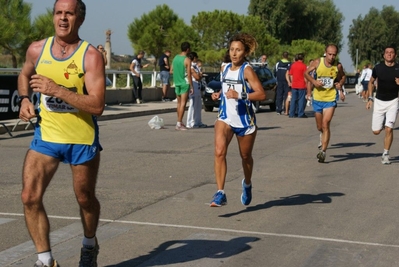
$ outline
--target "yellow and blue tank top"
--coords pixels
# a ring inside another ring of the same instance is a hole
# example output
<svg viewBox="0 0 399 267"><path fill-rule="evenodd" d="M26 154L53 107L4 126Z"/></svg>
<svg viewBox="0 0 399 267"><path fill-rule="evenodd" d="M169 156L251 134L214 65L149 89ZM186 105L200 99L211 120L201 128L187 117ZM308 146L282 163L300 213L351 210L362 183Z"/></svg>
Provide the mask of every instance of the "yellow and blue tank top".
<svg viewBox="0 0 399 267"><path fill-rule="evenodd" d="M98 135L98 128L96 118L90 114L79 110L62 100L51 96L40 94L38 112L38 121L35 135L45 141L63 144L75 144L92 145L95 139ZM54 57L51 50L54 42L54 37L51 37L46 40L41 54L36 64L36 73L47 77L51 79L57 84L77 94L87 94L85 86L85 77L84 60L86 52L90 44L82 40L72 55L64 59L59 59Z"/></svg>
<svg viewBox="0 0 399 267"><path fill-rule="evenodd" d="M325 65L325 57L321 57L319 65L316 70L316 80L322 80L323 84L323 87L315 87L313 91L313 99L318 101L327 102L335 101L336 99L337 91L334 86L334 81L336 80L338 73L338 68L337 66L339 62L335 61L330 68Z"/></svg>

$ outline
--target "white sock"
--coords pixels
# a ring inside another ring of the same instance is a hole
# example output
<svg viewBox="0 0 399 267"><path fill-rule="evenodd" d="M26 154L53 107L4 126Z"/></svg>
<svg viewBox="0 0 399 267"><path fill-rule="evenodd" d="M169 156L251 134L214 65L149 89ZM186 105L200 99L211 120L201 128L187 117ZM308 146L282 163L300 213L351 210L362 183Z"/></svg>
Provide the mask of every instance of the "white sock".
<svg viewBox="0 0 399 267"><path fill-rule="evenodd" d="M384 150L383 155L389 155L389 150L385 149Z"/></svg>
<svg viewBox="0 0 399 267"><path fill-rule="evenodd" d="M249 188L252 184L253 183L247 184L246 185L245 179L243 183L243 184L245 188Z"/></svg>
<svg viewBox="0 0 399 267"><path fill-rule="evenodd" d="M181 122L177 122L176 126L180 127L181 126Z"/></svg>
<svg viewBox="0 0 399 267"><path fill-rule="evenodd" d="M50 251L42 252L43 253L38 253L38 260L42 262L44 265L48 266L52 266L53 264L53 259L52 255L51 250Z"/></svg>
<svg viewBox="0 0 399 267"><path fill-rule="evenodd" d="M220 193L225 194L224 190L218 190L218 192L222 192Z"/></svg>
<svg viewBox="0 0 399 267"><path fill-rule="evenodd" d="M82 243L83 246L87 248L92 248L96 245L96 241L95 236L91 238L84 237Z"/></svg>

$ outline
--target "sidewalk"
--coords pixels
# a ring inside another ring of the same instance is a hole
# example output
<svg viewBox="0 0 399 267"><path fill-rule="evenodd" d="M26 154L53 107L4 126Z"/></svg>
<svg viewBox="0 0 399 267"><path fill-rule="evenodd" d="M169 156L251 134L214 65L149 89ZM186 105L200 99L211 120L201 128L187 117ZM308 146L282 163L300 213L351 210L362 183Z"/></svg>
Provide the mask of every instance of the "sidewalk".
<svg viewBox="0 0 399 267"><path fill-rule="evenodd" d="M171 101L169 102L153 101L155 102L146 102L142 104L134 104L132 103L120 105L106 105L102 116L98 117L98 121L102 121L116 119L149 115L153 115L172 112L176 112L176 103ZM23 131L24 130L32 130L32 125L29 125L29 123L20 121L19 119L15 119L11 120L0 121L8 127L11 132ZM0 134L7 134L7 130L0 124ZM36 122L35 118L32 123Z"/></svg>

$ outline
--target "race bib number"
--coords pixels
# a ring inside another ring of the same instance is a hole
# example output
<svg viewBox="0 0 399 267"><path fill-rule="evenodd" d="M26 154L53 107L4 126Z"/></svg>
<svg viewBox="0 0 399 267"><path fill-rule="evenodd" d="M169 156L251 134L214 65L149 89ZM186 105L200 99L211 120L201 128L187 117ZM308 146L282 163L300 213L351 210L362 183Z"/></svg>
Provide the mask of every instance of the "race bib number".
<svg viewBox="0 0 399 267"><path fill-rule="evenodd" d="M64 101L58 98L52 97L53 96L42 95L42 97L43 103L46 109L51 112L70 113L77 113L78 111L79 110Z"/></svg>
<svg viewBox="0 0 399 267"><path fill-rule="evenodd" d="M229 90L233 90L238 92L240 95L243 90L243 86L241 82L233 80L228 80L226 79L223 83L223 90L225 93Z"/></svg>
<svg viewBox="0 0 399 267"><path fill-rule="evenodd" d="M320 80L323 84L323 88L328 89L333 88L334 84L334 80L330 77L319 77L318 80Z"/></svg>

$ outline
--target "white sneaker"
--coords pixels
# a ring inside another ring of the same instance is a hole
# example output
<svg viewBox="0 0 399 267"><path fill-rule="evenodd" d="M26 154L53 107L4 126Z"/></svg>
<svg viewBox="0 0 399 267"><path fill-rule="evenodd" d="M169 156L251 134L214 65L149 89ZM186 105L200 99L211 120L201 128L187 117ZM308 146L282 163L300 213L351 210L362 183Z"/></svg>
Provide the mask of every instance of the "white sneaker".
<svg viewBox="0 0 399 267"><path fill-rule="evenodd" d="M180 125L182 126L177 126L176 124L175 130L183 131L187 130L187 127L183 124Z"/></svg>
<svg viewBox="0 0 399 267"><path fill-rule="evenodd" d="M45 265L39 260L38 259L34 266L35 267L60 267L55 259L54 261L53 259L53 265L49 266Z"/></svg>
<svg viewBox="0 0 399 267"><path fill-rule="evenodd" d="M136 103L139 104L141 104L140 99L136 99Z"/></svg>
<svg viewBox="0 0 399 267"><path fill-rule="evenodd" d="M381 159L381 163L385 165L387 165L391 164L390 160L389 159L389 154L383 154Z"/></svg>

